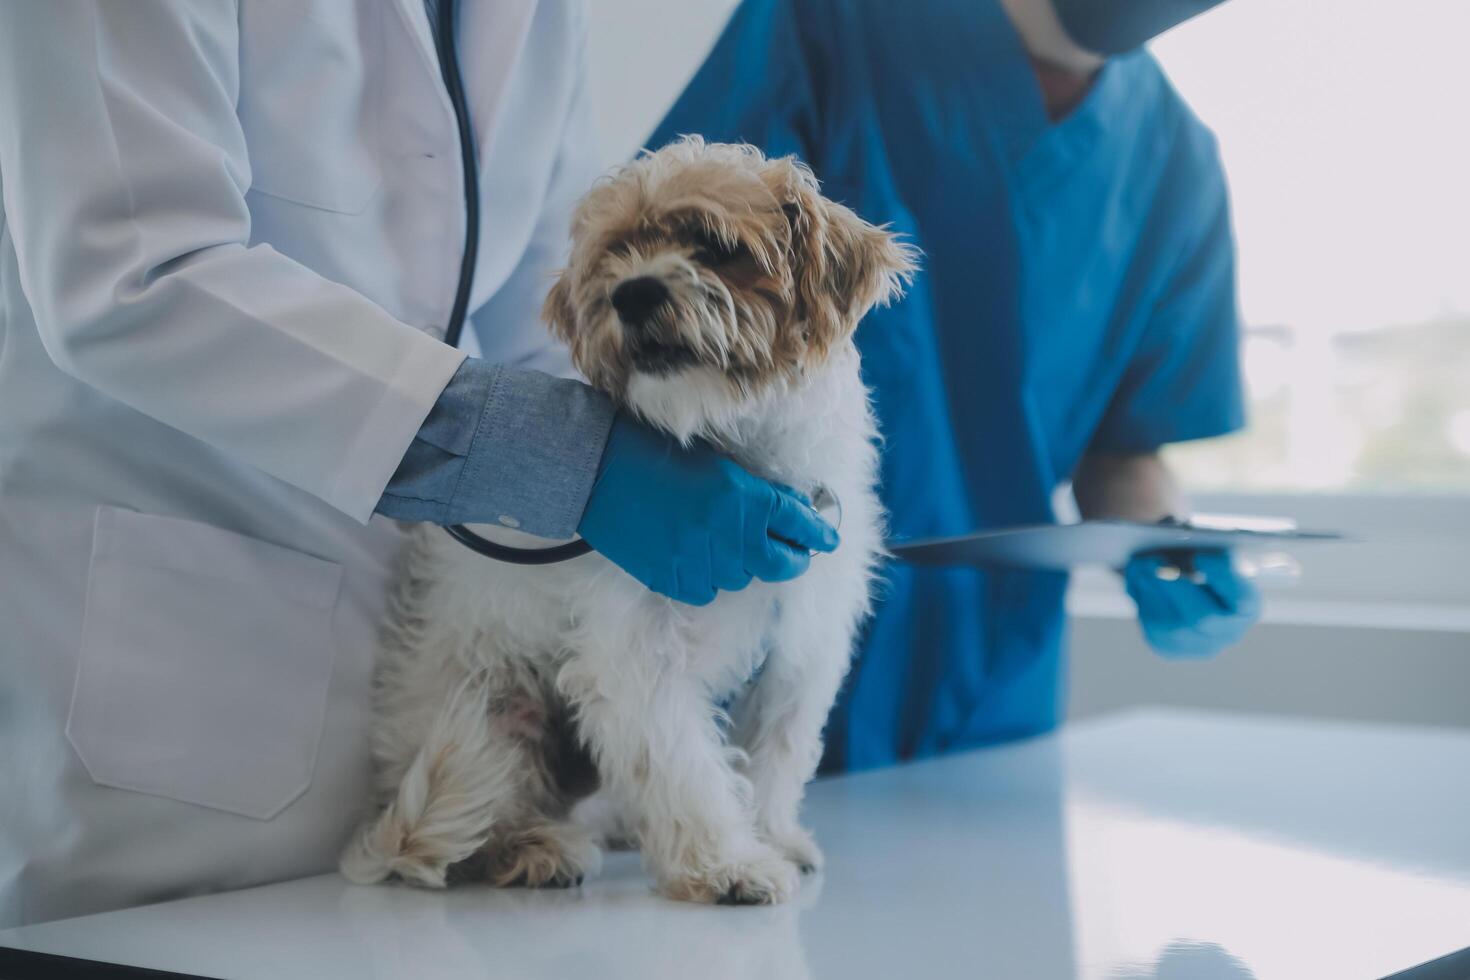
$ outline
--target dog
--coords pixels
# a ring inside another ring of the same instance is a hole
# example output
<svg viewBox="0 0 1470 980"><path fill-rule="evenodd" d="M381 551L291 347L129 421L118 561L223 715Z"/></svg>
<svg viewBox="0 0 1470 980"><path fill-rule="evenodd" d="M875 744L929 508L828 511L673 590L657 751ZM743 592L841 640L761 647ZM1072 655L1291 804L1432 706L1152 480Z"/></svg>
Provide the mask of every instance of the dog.
<svg viewBox="0 0 1470 980"><path fill-rule="evenodd" d="M592 791L623 817L663 895L701 903L767 904L786 900L823 857L797 816L804 789L820 761L822 727L846 671L882 550L882 514L876 491L878 442L852 333L868 310L898 297L917 266L915 250L822 195L811 171L793 158L767 159L756 148L685 138L640 158L598 183L574 209L570 261L547 296L542 316L585 378L625 411L683 441L706 440L752 472L811 495L823 490L841 502L841 545L790 583L758 582L697 608L652 593L596 552L551 566L516 566L487 561L430 526L413 531L391 601L379 671L373 744L380 809L346 848L340 869L352 881L370 883L392 876L433 888L461 878L533 886L575 885L600 867L599 836L570 811ZM615 290L637 280L645 301L614 304ZM538 540L497 528L498 540L531 545Z"/></svg>

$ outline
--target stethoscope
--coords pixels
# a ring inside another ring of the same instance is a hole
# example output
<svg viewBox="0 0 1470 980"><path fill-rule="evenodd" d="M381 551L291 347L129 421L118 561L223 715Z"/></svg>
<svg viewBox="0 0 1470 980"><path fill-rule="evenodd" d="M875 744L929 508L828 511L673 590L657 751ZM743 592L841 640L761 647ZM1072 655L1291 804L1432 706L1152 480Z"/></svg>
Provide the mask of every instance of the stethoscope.
<svg viewBox="0 0 1470 980"><path fill-rule="evenodd" d="M463 88L455 41L457 0L441 0L435 40L442 75L455 116L461 152L466 213L466 236L456 295L443 339L451 347L458 347L466 317L477 258L480 220L480 200L474 136ZM494 542L461 525L449 525L444 530L459 543L480 554L498 561L526 565L542 565L562 562L590 553L593 547L585 540L579 539L546 548L521 548ZM813 506L831 520L834 513L837 527L841 522L841 503L827 487L818 486L813 493Z"/></svg>

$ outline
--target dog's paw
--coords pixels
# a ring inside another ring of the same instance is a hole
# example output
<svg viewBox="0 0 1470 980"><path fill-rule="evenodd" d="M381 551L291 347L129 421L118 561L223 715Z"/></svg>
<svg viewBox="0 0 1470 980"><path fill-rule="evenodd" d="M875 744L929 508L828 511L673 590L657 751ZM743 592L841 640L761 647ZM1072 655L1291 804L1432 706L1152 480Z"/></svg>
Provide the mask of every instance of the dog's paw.
<svg viewBox="0 0 1470 980"><path fill-rule="evenodd" d="M769 834L768 838L771 844L804 874L811 874L820 871L824 865L824 856L809 831L799 826L788 831Z"/></svg>
<svg viewBox="0 0 1470 980"><path fill-rule="evenodd" d="M529 829L496 843L487 855L487 878L494 885L504 887L566 888L579 886L586 876L597 873L601 866L601 851L584 829L571 824L550 824Z"/></svg>
<svg viewBox="0 0 1470 980"><path fill-rule="evenodd" d="M766 905L784 902L791 898L799 886L798 874L794 865L774 850L766 850L747 859L714 866L700 872L675 876L662 881L661 890L666 896L677 900L708 904L749 905Z"/></svg>

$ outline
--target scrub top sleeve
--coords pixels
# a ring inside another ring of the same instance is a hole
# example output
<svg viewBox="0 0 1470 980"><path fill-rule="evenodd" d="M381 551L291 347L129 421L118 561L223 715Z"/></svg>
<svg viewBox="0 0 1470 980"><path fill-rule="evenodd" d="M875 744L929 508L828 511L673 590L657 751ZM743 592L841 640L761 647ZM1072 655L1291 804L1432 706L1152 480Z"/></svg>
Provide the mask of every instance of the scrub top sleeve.
<svg viewBox="0 0 1470 980"><path fill-rule="evenodd" d="M1057 15L1070 37L1082 48L1099 54L1114 55L1129 52L1177 25L1219 4L1223 0L1052 0Z"/></svg>
<svg viewBox="0 0 1470 980"><path fill-rule="evenodd" d="M107 0L0 4L0 160L5 224L15 246L23 292L46 351L58 368L105 395L366 521L416 432L464 356L395 317L356 291L327 279L264 244L251 244L251 215L244 198L253 177L245 133L235 108L241 93L238 12L232 3L114 3Z"/></svg>
<svg viewBox="0 0 1470 980"><path fill-rule="evenodd" d="M786 0L745 0L736 10L702 66L645 145L655 149L683 135L698 134L713 142L748 142L760 147L770 157L795 154L815 166L809 155L816 144L817 107L809 51L796 3Z"/></svg>
<svg viewBox="0 0 1470 980"><path fill-rule="evenodd" d="M1173 273L1115 392L1090 447L1094 451L1122 453L1149 452L1169 443L1212 437L1238 430L1246 423L1240 365L1240 320L1238 308L1234 243L1223 176L1216 172L1214 202L1203 232Z"/></svg>

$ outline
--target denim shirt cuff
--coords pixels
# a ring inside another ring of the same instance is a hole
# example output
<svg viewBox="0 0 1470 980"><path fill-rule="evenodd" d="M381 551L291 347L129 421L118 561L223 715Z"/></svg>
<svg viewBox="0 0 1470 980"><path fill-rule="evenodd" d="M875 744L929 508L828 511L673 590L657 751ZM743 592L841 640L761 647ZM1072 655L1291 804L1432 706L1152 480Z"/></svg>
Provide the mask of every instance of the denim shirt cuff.
<svg viewBox="0 0 1470 980"><path fill-rule="evenodd" d="M546 538L569 538L575 533L595 480L615 411L608 397L582 383L472 358L466 360L437 401L379 503L378 512L397 519L440 523L495 523Z"/></svg>

